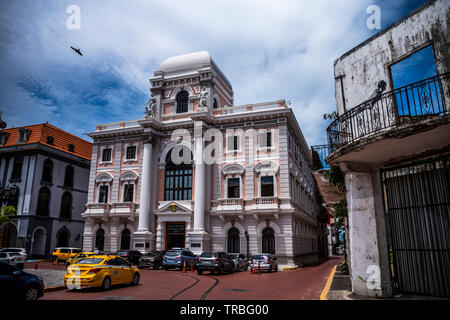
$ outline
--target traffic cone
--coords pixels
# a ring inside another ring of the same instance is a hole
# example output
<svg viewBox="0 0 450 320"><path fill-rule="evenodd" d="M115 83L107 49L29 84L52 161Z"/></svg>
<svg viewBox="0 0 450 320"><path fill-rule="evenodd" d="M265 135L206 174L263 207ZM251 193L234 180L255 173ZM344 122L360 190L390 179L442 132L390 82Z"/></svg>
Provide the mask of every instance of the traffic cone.
<svg viewBox="0 0 450 320"><path fill-rule="evenodd" d="M39 269L38 268L38 264L39 263L35 262L34 267L35 270Z"/></svg>
<svg viewBox="0 0 450 320"><path fill-rule="evenodd" d="M55 264L58 266L59 264L59 260L57 256Z"/></svg>
<svg viewBox="0 0 450 320"><path fill-rule="evenodd" d="M185 273L186 273L186 261L184 261L183 268L182 272Z"/></svg>
<svg viewBox="0 0 450 320"><path fill-rule="evenodd" d="M194 264L195 263L191 262L191 272L194 272Z"/></svg>
<svg viewBox="0 0 450 320"><path fill-rule="evenodd" d="M253 265L251 267L251 273L254 274L255 274L255 269Z"/></svg>
<svg viewBox="0 0 450 320"><path fill-rule="evenodd" d="M258 273L257 271L258 275L261 275L260 262L258 262Z"/></svg>

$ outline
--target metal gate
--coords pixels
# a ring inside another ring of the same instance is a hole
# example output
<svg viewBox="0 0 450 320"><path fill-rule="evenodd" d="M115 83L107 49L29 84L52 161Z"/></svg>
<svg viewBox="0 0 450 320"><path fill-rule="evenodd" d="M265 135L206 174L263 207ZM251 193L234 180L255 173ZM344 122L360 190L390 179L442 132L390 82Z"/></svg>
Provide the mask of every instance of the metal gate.
<svg viewBox="0 0 450 320"><path fill-rule="evenodd" d="M395 290L402 293L450 297L450 155L382 171L382 176L388 234L388 242L390 254L392 278Z"/></svg>

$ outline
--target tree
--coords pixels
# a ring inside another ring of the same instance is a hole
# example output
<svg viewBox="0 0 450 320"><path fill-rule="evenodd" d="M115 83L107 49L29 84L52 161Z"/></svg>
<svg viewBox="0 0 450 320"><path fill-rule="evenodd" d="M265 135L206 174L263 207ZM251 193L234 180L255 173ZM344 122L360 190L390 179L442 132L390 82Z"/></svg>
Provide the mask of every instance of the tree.
<svg viewBox="0 0 450 320"><path fill-rule="evenodd" d="M0 217L0 225L2 225L5 223L9 222L11 216L17 215L16 214L16 208L13 206L3 206L1 210Z"/></svg>

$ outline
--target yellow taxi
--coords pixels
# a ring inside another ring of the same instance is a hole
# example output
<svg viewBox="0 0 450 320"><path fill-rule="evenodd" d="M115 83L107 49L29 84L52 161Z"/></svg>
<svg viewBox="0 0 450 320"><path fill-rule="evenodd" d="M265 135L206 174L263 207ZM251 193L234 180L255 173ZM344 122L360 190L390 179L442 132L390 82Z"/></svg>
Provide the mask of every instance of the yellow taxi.
<svg viewBox="0 0 450 320"><path fill-rule="evenodd" d="M66 261L82 251L80 248L64 247L57 247L52 253L52 264L56 264L57 259L59 264L60 261Z"/></svg>
<svg viewBox="0 0 450 320"><path fill-rule="evenodd" d="M99 255L93 252L81 252L79 253L78 253L74 256L70 258L66 261L66 268L70 265L79 261L80 260L89 256L95 255Z"/></svg>
<svg viewBox="0 0 450 320"><path fill-rule="evenodd" d="M120 257L112 255L93 255L84 258L72 264L67 268L64 279L64 284L70 289L79 289L89 287L101 287L105 290L110 289L112 285L128 283L136 286L139 283L140 275L138 268L130 263L126 260Z"/></svg>

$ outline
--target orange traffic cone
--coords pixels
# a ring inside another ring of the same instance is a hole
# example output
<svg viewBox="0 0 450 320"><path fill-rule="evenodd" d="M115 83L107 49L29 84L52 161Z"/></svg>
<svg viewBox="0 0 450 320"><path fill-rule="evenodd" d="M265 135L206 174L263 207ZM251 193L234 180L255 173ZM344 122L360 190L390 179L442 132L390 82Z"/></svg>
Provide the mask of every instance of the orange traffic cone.
<svg viewBox="0 0 450 320"><path fill-rule="evenodd" d="M257 274L260 275L261 275L260 262L258 262L258 269Z"/></svg>
<svg viewBox="0 0 450 320"><path fill-rule="evenodd" d="M55 264L58 265L59 265L59 260L57 256Z"/></svg>
<svg viewBox="0 0 450 320"><path fill-rule="evenodd" d="M191 262L191 272L194 272L194 264L195 263Z"/></svg>
<svg viewBox="0 0 450 320"><path fill-rule="evenodd" d="M185 273L186 273L186 261L184 261L183 268L182 272Z"/></svg>
<svg viewBox="0 0 450 320"><path fill-rule="evenodd" d="M251 267L251 273L254 274L255 274L255 269L253 264Z"/></svg>

